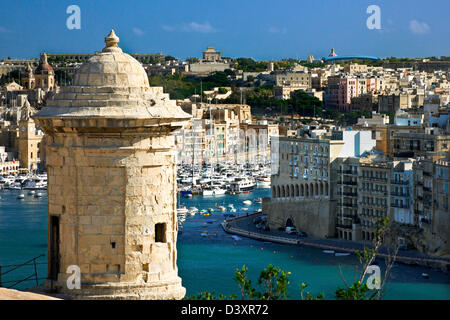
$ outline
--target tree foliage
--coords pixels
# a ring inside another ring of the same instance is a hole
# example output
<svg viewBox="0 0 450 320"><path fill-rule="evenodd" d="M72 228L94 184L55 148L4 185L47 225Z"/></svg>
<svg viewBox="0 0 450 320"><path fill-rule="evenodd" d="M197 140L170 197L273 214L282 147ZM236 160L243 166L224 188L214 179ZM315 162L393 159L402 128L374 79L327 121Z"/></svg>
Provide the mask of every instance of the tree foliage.
<svg viewBox="0 0 450 320"><path fill-rule="evenodd" d="M250 58L237 58L235 61L235 69L243 70L245 72L259 72L266 71L267 69L267 63L265 62L256 61Z"/></svg>
<svg viewBox="0 0 450 320"><path fill-rule="evenodd" d="M200 94L201 90L206 91L211 90L215 87L227 87L231 86L231 82L227 77L226 72L215 72L202 79L196 77L181 75L178 72L173 75L153 75L149 76L149 84L152 86L158 86L163 87L165 92L169 93L171 99L184 99L196 93Z"/></svg>

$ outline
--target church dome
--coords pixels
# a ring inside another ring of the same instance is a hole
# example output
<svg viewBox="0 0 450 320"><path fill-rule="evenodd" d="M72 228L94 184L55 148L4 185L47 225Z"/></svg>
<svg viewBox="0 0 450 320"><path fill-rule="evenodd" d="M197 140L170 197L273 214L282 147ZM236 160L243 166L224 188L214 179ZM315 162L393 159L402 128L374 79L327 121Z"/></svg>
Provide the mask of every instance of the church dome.
<svg viewBox="0 0 450 320"><path fill-rule="evenodd" d="M115 34L112 29L110 33L105 39L106 46L101 52L97 52L94 56L90 58L88 62L82 65L74 77L73 86L91 86L114 87L149 87L148 77L144 69L140 63L130 55L123 53L121 48L118 47L119 38Z"/></svg>
<svg viewBox="0 0 450 320"><path fill-rule="evenodd" d="M42 74L42 75L47 74L54 74L54 70L53 69L48 62L46 53L43 53L40 58L40 61L38 66L35 71L35 74L39 75Z"/></svg>

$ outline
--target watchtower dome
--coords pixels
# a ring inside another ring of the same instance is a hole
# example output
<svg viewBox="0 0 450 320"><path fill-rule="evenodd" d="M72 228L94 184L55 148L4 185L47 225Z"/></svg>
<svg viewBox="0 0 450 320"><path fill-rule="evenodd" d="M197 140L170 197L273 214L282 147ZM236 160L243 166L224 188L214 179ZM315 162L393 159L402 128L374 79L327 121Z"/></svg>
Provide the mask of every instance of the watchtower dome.
<svg viewBox="0 0 450 320"><path fill-rule="evenodd" d="M186 294L178 276L176 243L177 239L175 143L173 132L183 126L191 116L179 108L160 87L150 87L145 71L139 62L118 47L119 39L112 30L105 39L106 47L83 64L74 77L73 86L63 87L47 105L33 117L47 136L48 208L48 242L49 270L46 286L51 287L74 298L92 299L180 299ZM81 271L81 289L70 289L67 285L67 278L72 275L66 272L70 265L78 266Z"/></svg>

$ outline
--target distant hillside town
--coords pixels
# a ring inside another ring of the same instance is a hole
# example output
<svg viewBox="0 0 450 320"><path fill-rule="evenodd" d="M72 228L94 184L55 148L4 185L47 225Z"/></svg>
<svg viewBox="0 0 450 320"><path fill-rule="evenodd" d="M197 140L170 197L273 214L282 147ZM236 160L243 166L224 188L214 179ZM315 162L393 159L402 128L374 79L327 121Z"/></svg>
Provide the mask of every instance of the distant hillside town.
<svg viewBox="0 0 450 320"><path fill-rule="evenodd" d="M184 62L165 54L133 54L134 58L141 62L148 75L150 85L162 87L192 119L189 124L176 133L178 160L180 165L241 161L248 162L256 155L272 160L271 197L263 200L263 210L268 216L268 225L274 229L291 226L313 235L356 241L369 241L374 239L378 218L389 217L394 222L393 232L385 241L406 248L413 248L430 255L450 256L449 170L450 156L450 120L449 112L450 90L450 61L449 57L416 59L398 58L380 59L368 56L339 56L333 47L328 57L317 59L309 54L305 60L287 59L276 61L258 61L248 58L228 58L209 45L202 53L201 58L189 57ZM45 170L45 137L31 116L64 87L71 85L75 71L93 55L42 53L39 59L20 60L4 59L0 62L0 175L13 175L24 172Z"/></svg>

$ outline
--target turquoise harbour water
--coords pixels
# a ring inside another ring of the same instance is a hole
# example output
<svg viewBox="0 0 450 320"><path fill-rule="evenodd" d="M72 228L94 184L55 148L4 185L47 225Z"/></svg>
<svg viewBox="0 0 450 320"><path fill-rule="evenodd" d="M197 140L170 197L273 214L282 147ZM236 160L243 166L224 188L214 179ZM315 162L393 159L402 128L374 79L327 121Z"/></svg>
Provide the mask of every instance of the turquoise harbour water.
<svg viewBox="0 0 450 320"><path fill-rule="evenodd" d="M300 283L305 282L309 284L307 290L313 294L324 293L327 299L333 299L335 288L343 284L342 275L348 283L354 279L358 262L354 255L338 257L323 253L320 249L268 243L245 238L236 241L223 231L219 223L223 220L223 213L216 211L208 217L198 214L193 217L187 216L182 233L178 237L178 262L179 274L187 291L187 297L206 290L229 295L233 293L239 295L239 288L233 280L235 270L245 265L248 269L249 277L255 285L260 271L270 263L291 272L288 294L290 299L298 299L300 295ZM0 265L19 264L41 254L46 254L47 242L47 201L46 194L41 198L35 198L26 192L23 200L15 199L20 191L12 190L0 190ZM384 299L450 299L450 276L441 272L421 267L398 264L393 268ZM180 198L180 202L188 207L195 206L200 209L233 203L241 214L246 214L239 209L244 207L243 200L269 195L269 189L257 189L254 193L211 197L194 196L192 199ZM33 273L34 269L30 267L22 268L3 277L3 281L21 279ZM48 268L44 265L38 265L38 277L45 277ZM21 283L17 288L33 287L34 282ZM218 233L207 238L199 236L204 230L211 234ZM261 206L254 203L249 208L249 213ZM422 278L423 271L430 275L429 279ZM207 220L213 220L213 223L204 225ZM381 259L379 262L383 273L383 264ZM47 261L45 256L40 261Z"/></svg>

